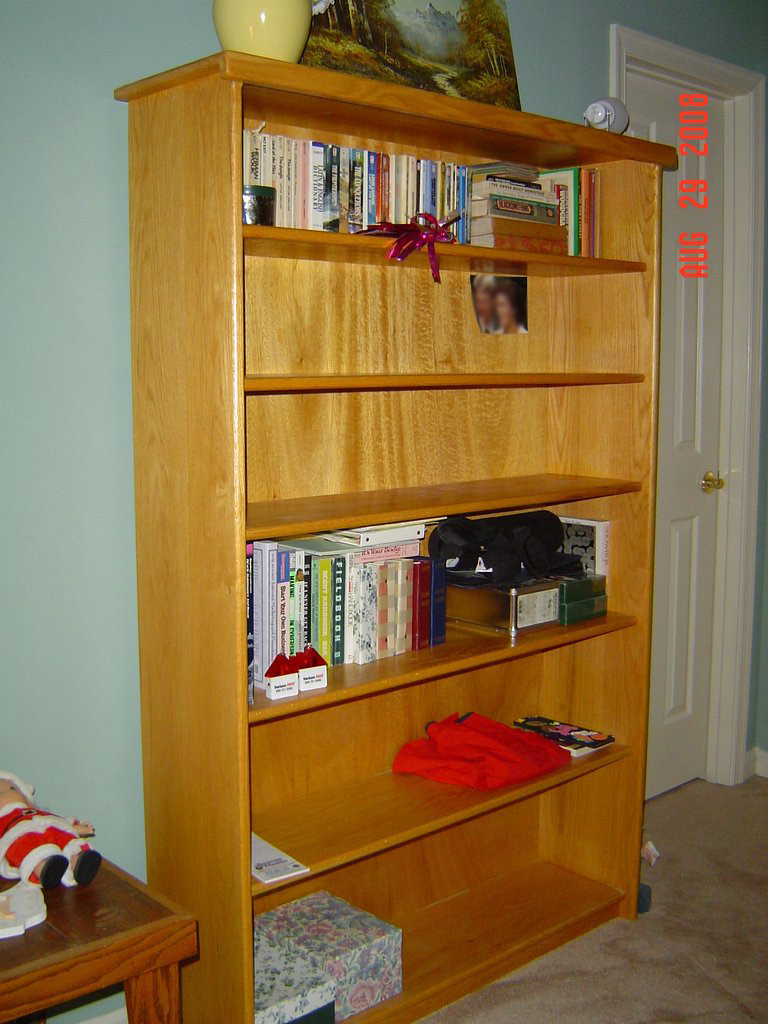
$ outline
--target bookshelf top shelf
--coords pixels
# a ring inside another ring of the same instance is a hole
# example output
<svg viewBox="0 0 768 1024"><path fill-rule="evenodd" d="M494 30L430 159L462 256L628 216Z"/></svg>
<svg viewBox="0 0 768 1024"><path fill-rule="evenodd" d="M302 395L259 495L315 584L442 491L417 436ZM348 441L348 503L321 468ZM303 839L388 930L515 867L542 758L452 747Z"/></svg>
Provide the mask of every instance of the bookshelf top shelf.
<svg viewBox="0 0 768 1024"><path fill-rule="evenodd" d="M252 502L246 508L246 539L253 540L287 537L329 531L362 523L372 525L416 519L437 515L470 514L537 507L639 491L643 486L637 481L619 479L549 474L537 474L526 476L434 484L417 487L403 487Z"/></svg>
<svg viewBox="0 0 768 1024"><path fill-rule="evenodd" d="M281 121L357 134L363 129L370 137L393 141L417 140L422 147L447 148L482 158L522 160L545 169L629 159L675 169L677 165L676 151L671 147L596 130L592 128L384 82L226 51L116 89L115 98L130 102L161 91L212 76L244 84L244 105Z"/></svg>

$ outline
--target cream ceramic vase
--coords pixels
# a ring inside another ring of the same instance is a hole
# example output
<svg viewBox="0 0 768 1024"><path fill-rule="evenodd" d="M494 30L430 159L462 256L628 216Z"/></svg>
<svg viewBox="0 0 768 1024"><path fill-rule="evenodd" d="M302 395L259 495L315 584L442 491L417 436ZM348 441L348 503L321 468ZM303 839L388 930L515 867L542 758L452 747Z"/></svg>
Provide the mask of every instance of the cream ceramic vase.
<svg viewBox="0 0 768 1024"><path fill-rule="evenodd" d="M237 51L297 63L308 39L312 13L312 0L213 0L213 19L217 35L223 49Z"/></svg>

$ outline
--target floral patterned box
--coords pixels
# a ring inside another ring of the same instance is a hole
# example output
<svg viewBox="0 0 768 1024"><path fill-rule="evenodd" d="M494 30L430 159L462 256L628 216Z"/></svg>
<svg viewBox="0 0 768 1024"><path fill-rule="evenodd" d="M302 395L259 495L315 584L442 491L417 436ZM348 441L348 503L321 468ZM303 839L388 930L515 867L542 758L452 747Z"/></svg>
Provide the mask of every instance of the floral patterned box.
<svg viewBox="0 0 768 1024"><path fill-rule="evenodd" d="M299 1021L309 1024L323 1024L334 1021L335 981L305 958L284 945L270 939L257 916L254 931L254 1000L255 1024L294 1024Z"/></svg>
<svg viewBox="0 0 768 1024"><path fill-rule="evenodd" d="M402 934L400 929L356 908L324 891L319 891L256 917L257 927L275 943L289 948L336 981L336 1020L340 1021L396 995L402 991Z"/></svg>

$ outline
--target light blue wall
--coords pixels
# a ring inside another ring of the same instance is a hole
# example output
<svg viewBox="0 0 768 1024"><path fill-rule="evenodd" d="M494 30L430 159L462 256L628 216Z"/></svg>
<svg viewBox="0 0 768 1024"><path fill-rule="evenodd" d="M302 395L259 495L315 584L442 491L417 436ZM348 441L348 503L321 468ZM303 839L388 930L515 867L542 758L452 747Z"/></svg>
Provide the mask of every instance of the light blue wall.
<svg viewBox="0 0 768 1024"><path fill-rule="evenodd" d="M101 850L139 875L144 870L138 707L130 406L126 108L111 99L114 86L217 50L208 0L0 0L0 345L0 544L3 550L0 577L0 763L35 781L45 804L96 820ZM507 0L523 103L527 110L578 121L586 102L608 89L608 25L614 20L765 73L768 8L764 3L663 0ZM759 742L768 749L768 648L757 648L754 722L762 714ZM69 1013L62 1021L82 1021L111 1007L102 1003ZM760 601L759 622L768 625L768 601ZM762 594L768 591L768 567L761 561Z"/></svg>

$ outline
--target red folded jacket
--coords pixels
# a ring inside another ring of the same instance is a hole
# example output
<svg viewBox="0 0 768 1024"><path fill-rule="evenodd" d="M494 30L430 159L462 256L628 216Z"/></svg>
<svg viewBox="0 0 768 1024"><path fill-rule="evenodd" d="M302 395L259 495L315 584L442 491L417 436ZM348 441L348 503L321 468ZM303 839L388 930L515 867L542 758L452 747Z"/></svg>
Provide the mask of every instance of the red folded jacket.
<svg viewBox="0 0 768 1024"><path fill-rule="evenodd" d="M570 754L558 745L536 734L512 727L475 713L460 717L456 712L439 722L432 722L426 727L427 737L406 743L397 754L393 763L393 772L416 774L440 782L480 789L492 789L538 777L570 763Z"/></svg>

